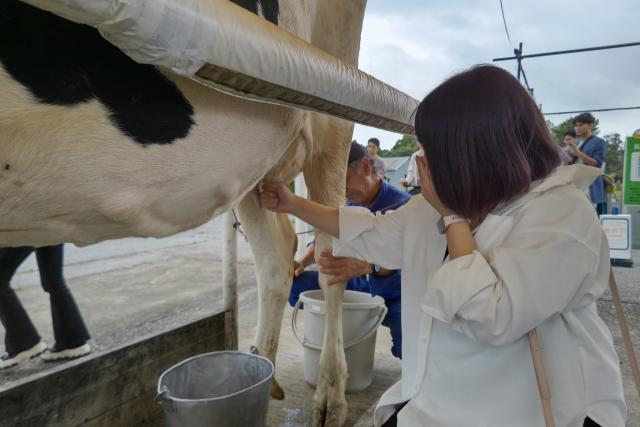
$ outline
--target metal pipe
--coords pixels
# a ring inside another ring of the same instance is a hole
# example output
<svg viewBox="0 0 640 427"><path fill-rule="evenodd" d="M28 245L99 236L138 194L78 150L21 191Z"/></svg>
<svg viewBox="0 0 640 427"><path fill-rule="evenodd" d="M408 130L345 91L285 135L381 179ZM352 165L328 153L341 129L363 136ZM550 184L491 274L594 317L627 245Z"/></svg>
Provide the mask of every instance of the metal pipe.
<svg viewBox="0 0 640 427"><path fill-rule="evenodd" d="M225 312L225 349L230 350L238 350L238 302L237 279L237 246L236 223L235 216L231 210L224 214L224 241L223 264L223 301Z"/></svg>
<svg viewBox="0 0 640 427"><path fill-rule="evenodd" d="M496 58L493 59L494 62L529 58L548 56L566 54L577 53L600 50L621 48L628 47L636 46L640 46L640 42L633 42L630 43L611 45L577 49L558 51L539 53L519 56Z"/></svg>
<svg viewBox="0 0 640 427"><path fill-rule="evenodd" d="M624 110L629 110L640 109L640 106L636 107L623 107L615 108L593 109L587 109L572 111L558 112L542 113L545 115L553 115L572 114L581 113L586 111L593 112L619 111Z"/></svg>

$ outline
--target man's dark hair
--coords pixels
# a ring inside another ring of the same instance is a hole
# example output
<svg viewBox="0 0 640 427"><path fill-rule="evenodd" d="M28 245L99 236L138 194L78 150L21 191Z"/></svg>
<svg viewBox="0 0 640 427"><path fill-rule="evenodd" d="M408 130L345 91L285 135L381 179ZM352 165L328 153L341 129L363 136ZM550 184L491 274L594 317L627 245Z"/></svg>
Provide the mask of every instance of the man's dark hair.
<svg viewBox="0 0 640 427"><path fill-rule="evenodd" d="M376 138L371 138L367 141L370 143L373 143L375 145L379 148L380 148L380 141Z"/></svg>
<svg viewBox="0 0 640 427"><path fill-rule="evenodd" d="M572 123L574 125L577 123L582 123L591 124L595 122L595 118L591 113L587 112L578 115L573 118Z"/></svg>
<svg viewBox="0 0 640 427"><path fill-rule="evenodd" d="M349 154L348 161L348 167L356 169L360 169L361 159L364 158L368 159L370 164L372 168L372 172L375 173L376 171L375 165L373 161L369 155L367 149L363 146L359 144L356 141L352 141Z"/></svg>
<svg viewBox="0 0 640 427"><path fill-rule="evenodd" d="M563 137L570 136L574 138L577 138L577 135L575 131L576 130L570 129L566 131L565 130Z"/></svg>
<svg viewBox="0 0 640 427"><path fill-rule="evenodd" d="M514 77L506 71L495 66L481 65L472 68L448 79L427 95L418 107L415 120L416 133L426 155L436 193L446 207L470 219L481 220L498 205L528 191L530 184L551 174L560 163L560 148L553 140L542 115L532 98Z"/></svg>

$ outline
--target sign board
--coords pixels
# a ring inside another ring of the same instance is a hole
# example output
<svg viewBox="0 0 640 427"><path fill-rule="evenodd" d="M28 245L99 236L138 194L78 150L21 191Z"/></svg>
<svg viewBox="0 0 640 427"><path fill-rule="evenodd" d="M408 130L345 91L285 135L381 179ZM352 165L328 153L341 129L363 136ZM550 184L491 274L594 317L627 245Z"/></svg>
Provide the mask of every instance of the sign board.
<svg viewBox="0 0 640 427"><path fill-rule="evenodd" d="M640 205L640 133L636 132L633 137L627 138L625 147L623 193L623 205Z"/></svg>
<svg viewBox="0 0 640 427"><path fill-rule="evenodd" d="M631 259L631 215L600 215L600 221L607 237L610 249L610 258L615 259Z"/></svg>

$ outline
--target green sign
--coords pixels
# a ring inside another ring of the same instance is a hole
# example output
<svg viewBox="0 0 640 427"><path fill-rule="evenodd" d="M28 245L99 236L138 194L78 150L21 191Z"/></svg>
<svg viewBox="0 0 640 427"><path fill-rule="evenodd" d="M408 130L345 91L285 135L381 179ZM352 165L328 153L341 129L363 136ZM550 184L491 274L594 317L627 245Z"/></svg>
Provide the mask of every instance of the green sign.
<svg viewBox="0 0 640 427"><path fill-rule="evenodd" d="M624 205L640 205L640 134L638 133L631 137L627 138L625 150L624 170L623 201Z"/></svg>

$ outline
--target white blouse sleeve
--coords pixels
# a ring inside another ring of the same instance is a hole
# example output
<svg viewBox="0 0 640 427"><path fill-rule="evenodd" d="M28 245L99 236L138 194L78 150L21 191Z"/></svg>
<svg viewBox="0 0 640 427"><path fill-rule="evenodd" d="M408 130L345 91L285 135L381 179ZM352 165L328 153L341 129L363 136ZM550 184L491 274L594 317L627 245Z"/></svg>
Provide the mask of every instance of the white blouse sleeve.
<svg viewBox="0 0 640 427"><path fill-rule="evenodd" d="M607 289L609 269L609 252L606 238L590 204L582 194L562 192L558 194L544 195L523 208L517 215L512 229L504 242L484 255L477 251L444 264L434 275L428 286L422 304L423 310L432 317L451 324L453 328L482 343L499 345L515 341L549 318L592 303Z"/></svg>
<svg viewBox="0 0 640 427"><path fill-rule="evenodd" d="M358 258L387 269L401 269L402 260L404 213L412 202L410 201L396 211L388 211L384 214L379 213L373 214L365 207L341 207L339 211L339 231L340 239L334 239L333 246L333 256L344 256Z"/></svg>

